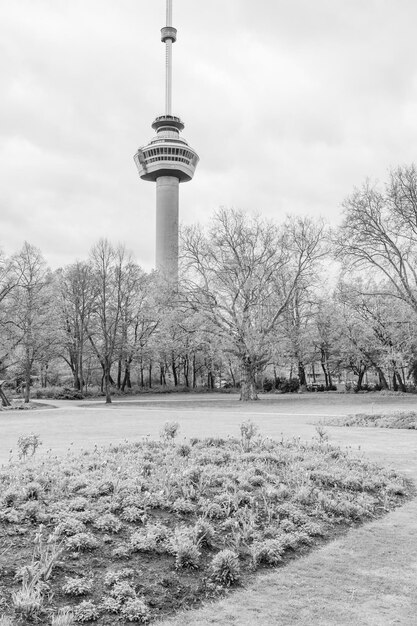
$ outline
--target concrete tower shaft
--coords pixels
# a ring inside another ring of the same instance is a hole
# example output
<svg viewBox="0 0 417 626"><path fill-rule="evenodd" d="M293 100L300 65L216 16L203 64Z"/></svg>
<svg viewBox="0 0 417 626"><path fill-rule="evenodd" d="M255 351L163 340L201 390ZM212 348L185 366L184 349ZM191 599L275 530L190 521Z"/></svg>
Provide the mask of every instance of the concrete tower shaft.
<svg viewBox="0 0 417 626"><path fill-rule="evenodd" d="M179 134L185 127L180 118L172 115L172 46L177 38L177 31L172 25L172 0L166 0L166 26L161 29L161 39L166 48L165 114L156 118L151 127L157 132L153 139L146 145L138 149L134 159L141 179L148 181L156 182L156 267L169 281L176 282L178 277L178 233L179 211L179 183L192 180L199 158L197 154Z"/></svg>
<svg viewBox="0 0 417 626"><path fill-rule="evenodd" d="M179 216L179 179L171 176L159 176L156 181L156 234L157 238L156 253L156 267L167 277L173 282L178 280L178 238Z"/></svg>

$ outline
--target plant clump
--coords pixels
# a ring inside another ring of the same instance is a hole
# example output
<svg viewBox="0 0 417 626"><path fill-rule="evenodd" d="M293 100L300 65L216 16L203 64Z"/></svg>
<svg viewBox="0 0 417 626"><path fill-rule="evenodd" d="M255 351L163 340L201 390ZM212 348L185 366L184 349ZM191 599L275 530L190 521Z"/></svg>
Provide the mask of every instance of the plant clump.
<svg viewBox="0 0 417 626"><path fill-rule="evenodd" d="M240 567L238 554L230 550L226 549L217 554L213 559L211 565L211 576L212 580L224 586L228 587L237 583L240 579Z"/></svg>
<svg viewBox="0 0 417 626"><path fill-rule="evenodd" d="M93 602L89 600L85 600L74 608L74 618L76 622L83 623L94 621L98 620L100 613L98 608Z"/></svg>
<svg viewBox="0 0 417 626"><path fill-rule="evenodd" d="M66 546L69 550L86 551L96 550L99 547L100 543L96 537L92 533L88 532L80 532L68 538L66 542Z"/></svg>
<svg viewBox="0 0 417 626"><path fill-rule="evenodd" d="M62 590L66 595L75 596L81 596L86 595L92 590L93 584L93 579L89 578L81 577L75 578L67 578L65 583L62 588Z"/></svg>
<svg viewBox="0 0 417 626"><path fill-rule="evenodd" d="M74 626L74 615L71 609L67 607L63 607L65 608L60 609L57 614L52 617L51 626Z"/></svg>
<svg viewBox="0 0 417 626"><path fill-rule="evenodd" d="M149 609L145 603L139 598L135 598L127 601L123 606L121 610L121 616L129 622L146 623L150 620L151 614Z"/></svg>

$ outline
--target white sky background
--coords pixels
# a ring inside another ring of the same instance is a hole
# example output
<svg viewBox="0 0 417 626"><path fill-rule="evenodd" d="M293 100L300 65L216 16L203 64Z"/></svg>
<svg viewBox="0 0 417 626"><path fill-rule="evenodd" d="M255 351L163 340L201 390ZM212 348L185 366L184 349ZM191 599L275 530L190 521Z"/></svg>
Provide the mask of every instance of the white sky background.
<svg viewBox="0 0 417 626"><path fill-rule="evenodd" d="M208 220L215 208L225 206L254 211L279 220L287 213L325 216L334 224L341 218L340 202L367 177L384 180L390 167L417 161L417 1L409 0L174 0L174 24L178 29L178 42L173 46L174 64L173 112L185 121L184 136L201 157L194 180L180 186L180 216L184 224ZM152 119L164 112L164 50L159 31L165 23L165 0L0 0L0 246L9 254L18 250L25 239L40 248L52 268L86 257L91 246L101 237L126 244L146 270L152 268L154 255L155 185L139 180L132 158L137 148L152 139Z"/></svg>

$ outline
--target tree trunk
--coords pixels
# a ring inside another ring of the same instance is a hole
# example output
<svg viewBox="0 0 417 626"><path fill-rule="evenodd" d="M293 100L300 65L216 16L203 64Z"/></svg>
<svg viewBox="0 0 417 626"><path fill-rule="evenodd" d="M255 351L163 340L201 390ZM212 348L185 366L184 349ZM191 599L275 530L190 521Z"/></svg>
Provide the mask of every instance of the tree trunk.
<svg viewBox="0 0 417 626"><path fill-rule="evenodd" d="M123 379L121 387L121 389L124 393L124 391L127 385L127 388L131 389L131 381L130 366L132 361L132 357L127 358L129 359L125 359L125 367Z"/></svg>
<svg viewBox="0 0 417 626"><path fill-rule="evenodd" d="M110 368L110 364L105 362L104 381L106 400L106 404L110 404L112 402L111 397L111 392L110 394L111 387L110 380L111 382Z"/></svg>
<svg viewBox="0 0 417 626"><path fill-rule="evenodd" d="M178 376L177 371L174 354L172 354L172 371L174 379L174 384L176 388L178 385Z"/></svg>
<svg viewBox="0 0 417 626"><path fill-rule="evenodd" d="M249 355L245 355L242 359L241 374L241 381L240 400L244 402L250 401L254 401L258 400L258 396L256 390L256 369Z"/></svg>
<svg viewBox="0 0 417 626"><path fill-rule="evenodd" d="M184 376L185 384L188 389L189 385L189 360L188 353L184 359L183 366L183 372Z"/></svg>
<svg viewBox="0 0 417 626"><path fill-rule="evenodd" d="M197 385L196 380L196 356L194 352L193 356L192 367L192 383L193 389L195 389Z"/></svg>
<svg viewBox="0 0 417 626"><path fill-rule="evenodd" d="M122 380L122 360L120 357L118 361L117 381L117 387L120 391L121 388Z"/></svg>
<svg viewBox="0 0 417 626"><path fill-rule="evenodd" d="M144 371L143 360L141 357L140 366L140 385L143 390L144 386Z"/></svg>
<svg viewBox="0 0 417 626"><path fill-rule="evenodd" d="M79 348L79 353L77 357L78 375L78 389L82 394L84 390L84 378L83 357L83 343L84 342L80 341Z"/></svg>
<svg viewBox="0 0 417 626"><path fill-rule="evenodd" d="M328 354L324 348L321 348L321 365L325 378L325 386L328 388L332 386L332 378L329 370L328 361Z"/></svg>
<svg viewBox="0 0 417 626"><path fill-rule="evenodd" d="M100 361L103 373L102 375L101 382L101 390L102 394L105 391L106 387L106 375L108 378L109 386L114 385L114 381L111 376L111 364L106 365L106 358L105 361Z"/></svg>
<svg viewBox="0 0 417 626"><path fill-rule="evenodd" d="M300 387L303 390L305 390L307 385L306 373L305 372L305 367L302 361L298 361L298 375Z"/></svg>
<svg viewBox="0 0 417 626"><path fill-rule="evenodd" d="M2 406L6 407L10 407L11 405L11 404L3 390L2 386L4 381L0 383L0 397L2 404Z"/></svg>
<svg viewBox="0 0 417 626"><path fill-rule="evenodd" d="M235 375L231 364L229 361L229 369L232 381L233 388L236 388L236 380Z"/></svg>
<svg viewBox="0 0 417 626"><path fill-rule="evenodd" d="M207 384L209 389L212 390L214 389L214 379L213 374L211 370L208 371L207 380Z"/></svg>
<svg viewBox="0 0 417 626"><path fill-rule="evenodd" d="M152 388L152 361L149 361L149 388Z"/></svg>
<svg viewBox="0 0 417 626"><path fill-rule="evenodd" d="M29 361L27 361L25 365L25 383L24 400L25 404L30 402L30 397L31 375L31 365Z"/></svg>
<svg viewBox="0 0 417 626"><path fill-rule="evenodd" d="M325 377L325 382L326 388L329 384L328 377L328 374L325 366L323 362L321 362L321 366Z"/></svg>
<svg viewBox="0 0 417 626"><path fill-rule="evenodd" d="M166 386L166 366L164 363L160 362L160 382L161 386Z"/></svg>
<svg viewBox="0 0 417 626"><path fill-rule="evenodd" d="M384 389L389 389L389 386L384 373L382 369L378 367L376 367L379 379L379 383L383 390Z"/></svg>
<svg viewBox="0 0 417 626"><path fill-rule="evenodd" d="M357 387L357 391L360 391L362 388L362 384L363 380L366 370L364 369L363 371L359 371L357 375L358 375Z"/></svg>
<svg viewBox="0 0 417 626"><path fill-rule="evenodd" d="M409 369L409 376L408 376L412 381L414 386L417 386L417 360L413 359L410 364Z"/></svg>
<svg viewBox="0 0 417 626"><path fill-rule="evenodd" d="M400 374L397 369L396 369L394 373L394 376L396 376L398 383L398 387L401 392L406 392L406 388L404 383L402 379Z"/></svg>
<svg viewBox="0 0 417 626"><path fill-rule="evenodd" d="M279 380L277 374L276 366L275 363L273 367L274 377L274 389L278 389Z"/></svg>

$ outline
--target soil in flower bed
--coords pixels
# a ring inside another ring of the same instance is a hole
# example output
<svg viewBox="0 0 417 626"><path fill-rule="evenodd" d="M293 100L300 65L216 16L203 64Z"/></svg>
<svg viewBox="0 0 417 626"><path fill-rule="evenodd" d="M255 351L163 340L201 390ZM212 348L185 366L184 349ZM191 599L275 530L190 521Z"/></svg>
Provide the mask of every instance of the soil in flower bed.
<svg viewBox="0 0 417 626"><path fill-rule="evenodd" d="M181 608L194 606L244 582L260 568L280 566L349 527L374 518L403 503L411 494L412 487L398 474L351 455L325 441L273 440L260 438L249 421L241 426L241 438L214 438L175 443L176 425L165 425L164 441L129 443L75 455L34 457L6 466L0 472L0 616L10 617L14 626L35 622L65 626L75 623L118 624L146 623ZM58 613L66 609L67 621L58 621Z"/></svg>

